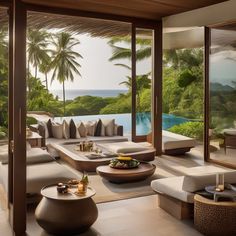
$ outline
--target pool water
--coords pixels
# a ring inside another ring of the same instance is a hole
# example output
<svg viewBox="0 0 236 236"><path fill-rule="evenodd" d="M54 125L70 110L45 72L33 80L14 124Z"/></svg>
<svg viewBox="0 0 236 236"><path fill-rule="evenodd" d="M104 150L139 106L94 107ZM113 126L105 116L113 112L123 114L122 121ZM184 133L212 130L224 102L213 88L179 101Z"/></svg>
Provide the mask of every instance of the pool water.
<svg viewBox="0 0 236 236"><path fill-rule="evenodd" d="M130 113L126 113L125 114L121 114L91 115L81 116L61 117L54 118L57 119L55 120L60 122L64 119L68 120L69 121L72 117L75 122L93 120L98 120L99 118L104 119L115 119L116 124L123 125L124 135L131 135L131 115ZM137 135L145 135L151 132L151 114L149 113L137 113L136 122L136 131ZM162 126L164 130L166 130L171 127L185 122L188 122L189 120L185 118L163 113L162 118Z"/></svg>

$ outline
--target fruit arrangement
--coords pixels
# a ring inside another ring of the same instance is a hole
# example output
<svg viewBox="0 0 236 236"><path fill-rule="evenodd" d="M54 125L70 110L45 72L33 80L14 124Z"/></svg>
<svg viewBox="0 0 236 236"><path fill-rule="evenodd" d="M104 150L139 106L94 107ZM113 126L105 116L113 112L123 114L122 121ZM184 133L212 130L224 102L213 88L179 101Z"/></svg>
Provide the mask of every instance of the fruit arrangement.
<svg viewBox="0 0 236 236"><path fill-rule="evenodd" d="M125 157L121 156L111 160L109 166L113 168L122 169L126 169L135 168L139 166L140 162L137 160L130 157Z"/></svg>

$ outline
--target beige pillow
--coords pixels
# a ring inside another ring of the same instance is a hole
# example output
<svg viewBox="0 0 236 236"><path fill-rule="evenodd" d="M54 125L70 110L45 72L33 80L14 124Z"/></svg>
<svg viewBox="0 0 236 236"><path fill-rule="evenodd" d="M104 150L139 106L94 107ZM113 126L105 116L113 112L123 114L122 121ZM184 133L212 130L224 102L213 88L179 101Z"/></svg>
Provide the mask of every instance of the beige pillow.
<svg viewBox="0 0 236 236"><path fill-rule="evenodd" d="M38 121L39 128L39 132L41 129L42 133L40 135L42 134L43 136L42 132L43 134L43 130L44 132L44 138L49 138L49 133L47 125L47 122L41 121L39 123Z"/></svg>
<svg viewBox="0 0 236 236"><path fill-rule="evenodd" d="M52 131L53 137L59 139L63 139L63 125L61 124L52 124Z"/></svg>
<svg viewBox="0 0 236 236"><path fill-rule="evenodd" d="M85 126L83 122L81 122L77 124L78 135L81 137L86 137L87 135L86 127ZM77 134L76 135L77 137Z"/></svg>
<svg viewBox="0 0 236 236"><path fill-rule="evenodd" d="M116 136L117 136L118 132L118 125L116 123L114 126L113 135Z"/></svg>
<svg viewBox="0 0 236 236"><path fill-rule="evenodd" d="M62 124L63 128L63 136L65 139L69 139L70 137L70 128L68 123L66 123L68 122L64 120Z"/></svg>
<svg viewBox="0 0 236 236"><path fill-rule="evenodd" d="M103 123L102 122L101 131L101 135L99 136L105 136L105 127Z"/></svg>
<svg viewBox="0 0 236 236"><path fill-rule="evenodd" d="M27 140L26 143L26 151L28 151L32 149L32 148L29 142Z"/></svg>
<svg viewBox="0 0 236 236"><path fill-rule="evenodd" d="M94 136L96 128L97 121L89 121L85 123L86 130L86 134L90 136Z"/></svg>
<svg viewBox="0 0 236 236"><path fill-rule="evenodd" d="M105 136L112 136L114 135L114 131L115 121L114 119L104 119L106 120L102 120L102 122L105 127Z"/></svg>

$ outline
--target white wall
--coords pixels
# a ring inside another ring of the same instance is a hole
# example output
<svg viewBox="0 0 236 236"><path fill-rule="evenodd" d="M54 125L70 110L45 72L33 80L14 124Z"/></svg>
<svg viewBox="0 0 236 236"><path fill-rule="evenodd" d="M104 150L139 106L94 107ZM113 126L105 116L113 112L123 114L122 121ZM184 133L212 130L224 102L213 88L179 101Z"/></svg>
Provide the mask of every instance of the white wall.
<svg viewBox="0 0 236 236"><path fill-rule="evenodd" d="M163 18L163 27L183 27L202 26L206 26L214 24L221 23L229 21L236 21L236 0L232 0L202 8L195 10L189 11L184 13L178 14Z"/></svg>

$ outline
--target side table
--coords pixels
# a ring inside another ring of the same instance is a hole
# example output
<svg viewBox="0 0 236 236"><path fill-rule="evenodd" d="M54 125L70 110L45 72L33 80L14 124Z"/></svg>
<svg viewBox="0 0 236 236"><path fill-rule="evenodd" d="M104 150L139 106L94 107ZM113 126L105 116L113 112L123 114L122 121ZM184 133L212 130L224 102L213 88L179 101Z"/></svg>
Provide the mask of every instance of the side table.
<svg viewBox="0 0 236 236"><path fill-rule="evenodd" d="M197 230L203 234L207 236L211 236L236 235L236 202L216 202L213 200L208 199L196 194L194 198L194 224Z"/></svg>
<svg viewBox="0 0 236 236"><path fill-rule="evenodd" d="M32 147L42 147L42 135L41 137L38 133L34 132L31 132L33 133L29 136L26 136L26 140L29 142Z"/></svg>
<svg viewBox="0 0 236 236"><path fill-rule="evenodd" d="M80 233L86 231L96 220L98 216L98 211L96 205L91 197L95 195L96 191L92 188L88 187L87 194L80 196L73 193L62 194L57 192L57 185L53 184L45 187L41 190L41 194L43 197L41 201L37 207L35 213L36 220L43 229L49 233L53 234L68 235ZM73 189L74 192L77 189Z"/></svg>

